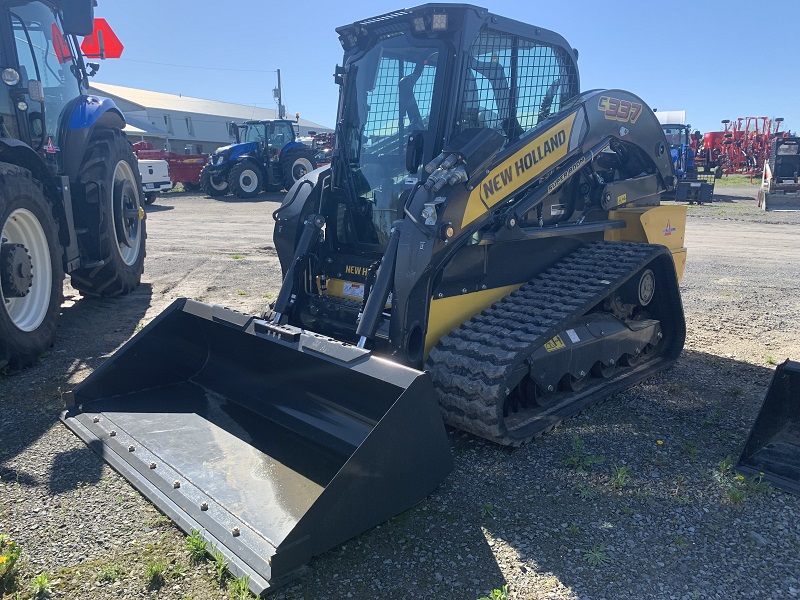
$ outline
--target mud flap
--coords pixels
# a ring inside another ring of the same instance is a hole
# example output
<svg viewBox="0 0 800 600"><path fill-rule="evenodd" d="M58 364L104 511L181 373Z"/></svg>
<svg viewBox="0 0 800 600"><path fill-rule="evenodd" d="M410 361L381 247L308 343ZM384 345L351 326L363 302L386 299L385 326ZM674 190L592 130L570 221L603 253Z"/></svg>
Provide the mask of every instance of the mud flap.
<svg viewBox="0 0 800 600"><path fill-rule="evenodd" d="M196 530L226 556L233 575L250 575L250 589L257 595L302 573L309 559L417 504L430 494L452 469L452 456L429 375L374 356L368 351L289 326L279 326L221 307L180 298L69 394L62 421L186 532Z"/></svg>
<svg viewBox="0 0 800 600"><path fill-rule="evenodd" d="M754 424L736 470L749 476L760 476L777 487L796 494L800 494L800 362L788 360L777 368L761 409Z"/></svg>

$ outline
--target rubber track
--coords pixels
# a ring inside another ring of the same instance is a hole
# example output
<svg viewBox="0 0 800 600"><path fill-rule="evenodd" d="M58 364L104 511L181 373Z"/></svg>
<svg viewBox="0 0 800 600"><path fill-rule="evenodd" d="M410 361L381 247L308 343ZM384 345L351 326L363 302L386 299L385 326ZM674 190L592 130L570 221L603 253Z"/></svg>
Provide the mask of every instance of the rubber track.
<svg viewBox="0 0 800 600"><path fill-rule="evenodd" d="M509 392L509 377L525 360L554 336L568 328L632 276L666 250L663 246L620 242L594 242L581 248L442 338L430 354L426 366L436 387L445 421L450 425L504 445L518 446L554 427L553 416L527 427L523 436L512 436L507 432L502 413L503 403ZM585 402L578 407L559 411L559 421L585 408ZM596 403L605 397L599 393Z"/></svg>

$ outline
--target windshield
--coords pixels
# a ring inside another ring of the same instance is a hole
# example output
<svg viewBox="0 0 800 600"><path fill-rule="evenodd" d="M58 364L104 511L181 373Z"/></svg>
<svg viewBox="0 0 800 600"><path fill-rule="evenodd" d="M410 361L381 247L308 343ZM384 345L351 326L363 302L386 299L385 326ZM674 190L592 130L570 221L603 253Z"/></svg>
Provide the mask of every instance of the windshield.
<svg viewBox="0 0 800 600"><path fill-rule="evenodd" d="M382 40L349 66L347 96L344 105L345 146L348 174L353 194L365 202L368 221L356 227L349 223L339 230L340 241L347 243L370 243L384 246L388 239L391 223L402 215L403 204L413 183L407 180L406 159L406 139L412 131L425 131L436 126L430 120L438 95L436 75L440 60L438 47L410 47L408 38L400 35Z"/></svg>
<svg viewBox="0 0 800 600"><path fill-rule="evenodd" d="M59 119L66 103L81 94L74 61L77 53L73 47L73 41L62 33L56 15L52 9L41 3L34 2L13 8L11 14L12 25L23 85L27 87L29 81L36 80L42 84L45 123L41 121L39 98L28 98L31 102L28 114L34 145L48 140L48 148L58 148Z"/></svg>
<svg viewBox="0 0 800 600"><path fill-rule="evenodd" d="M680 127L664 127L664 133L668 143L671 148L678 148L683 143L688 143L688 130Z"/></svg>
<svg viewBox="0 0 800 600"><path fill-rule="evenodd" d="M242 137L242 142L251 142L262 143L266 140L265 125L266 124L261 123L257 124L246 124L244 128L244 133Z"/></svg>

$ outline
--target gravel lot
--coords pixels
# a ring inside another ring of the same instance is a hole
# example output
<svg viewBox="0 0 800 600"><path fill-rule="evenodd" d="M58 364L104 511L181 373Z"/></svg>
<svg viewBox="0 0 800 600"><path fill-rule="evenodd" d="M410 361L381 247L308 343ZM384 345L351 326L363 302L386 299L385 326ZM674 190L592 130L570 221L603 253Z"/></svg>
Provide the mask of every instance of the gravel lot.
<svg viewBox="0 0 800 600"><path fill-rule="evenodd" d="M682 288L688 326L687 346L676 367L598 406L524 448L510 451L453 430L449 433L456 464L453 474L423 503L383 525L312 561L308 575L274 595L278 598L477 598L507 584L510 598L790 598L800 596L800 498L737 479L719 466L729 456L736 460L766 391L776 361L800 357L800 272L799 213L762 213L754 206L755 188L719 188L723 195L712 206L690 207L686 243L690 253ZM82 299L68 287L57 344L38 366L0 381L0 533L8 533L23 547L20 598L28 598L31 578L42 571L48 572L56 597L81 599L122 598L209 599L232 597L214 581L212 564L191 565L182 533L58 421L62 391L73 387L175 298L185 296L255 312L280 286L280 271L272 242L272 213L281 197L271 193L250 201L214 200L197 195L169 194L148 209L148 251L144 284L130 297L112 300ZM155 560L165 563L165 584L149 591L144 569Z"/></svg>

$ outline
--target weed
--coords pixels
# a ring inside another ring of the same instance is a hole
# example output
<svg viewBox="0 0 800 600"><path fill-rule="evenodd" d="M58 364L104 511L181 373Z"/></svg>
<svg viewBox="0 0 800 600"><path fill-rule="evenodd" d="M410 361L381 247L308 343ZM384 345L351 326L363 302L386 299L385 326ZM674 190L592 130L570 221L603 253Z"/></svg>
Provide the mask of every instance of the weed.
<svg viewBox="0 0 800 600"><path fill-rule="evenodd" d="M192 529L191 535L186 538L186 548L190 555L191 561L195 564L202 562L205 558L207 550L207 542L202 538L201 533L197 530Z"/></svg>
<svg viewBox="0 0 800 600"><path fill-rule="evenodd" d="M595 464L600 464L606 461L604 457L587 453L584 448L584 443L578 436L574 436L572 440L572 446L573 452L563 460L563 464L568 467L573 468L580 472L584 472L590 467Z"/></svg>
<svg viewBox="0 0 800 600"><path fill-rule="evenodd" d="M101 568L101 571L98 579L102 582L111 582L116 580L122 577L124 573L123 569L118 565L114 563L108 563Z"/></svg>
<svg viewBox="0 0 800 600"><path fill-rule="evenodd" d="M275 294L271 293L264 293L263 295L262 293L262 298L267 299L271 299L276 297Z"/></svg>
<svg viewBox="0 0 800 600"><path fill-rule="evenodd" d="M171 568L171 575L174 577L178 577L182 578L186 576L187 567L181 563L175 563Z"/></svg>
<svg viewBox="0 0 800 600"><path fill-rule="evenodd" d="M244 290L239 289L238 291L237 289L237 294L241 296L247 295L247 292Z"/></svg>
<svg viewBox="0 0 800 600"><path fill-rule="evenodd" d="M586 501L591 500L595 495L595 490L589 486L581 484L577 487L578 495L581 500Z"/></svg>
<svg viewBox="0 0 800 600"><path fill-rule="evenodd" d="M237 254L232 254L230 255L232 259L237 260L245 258L245 255L236 253Z"/></svg>
<svg viewBox="0 0 800 600"><path fill-rule="evenodd" d="M740 488L735 487L731 487L726 491L729 501L734 504L739 504L744 500L745 496L745 491Z"/></svg>
<svg viewBox="0 0 800 600"><path fill-rule="evenodd" d="M632 508L627 506L622 508L622 513L627 516L632 516L635 514L635 510Z"/></svg>
<svg viewBox="0 0 800 600"><path fill-rule="evenodd" d="M17 565L21 552L21 548L8 536L4 534L0 534L0 595L2 595L3 590L11 586L15 581L17 570Z"/></svg>
<svg viewBox="0 0 800 600"><path fill-rule="evenodd" d="M212 545L211 548L211 554L213 558L217 583L221 586L225 581L227 566L227 562L222 552L218 550Z"/></svg>
<svg viewBox="0 0 800 600"><path fill-rule="evenodd" d="M575 524L572 524L568 526L567 531L570 535L576 536L580 534L581 531L579 526Z"/></svg>
<svg viewBox="0 0 800 600"><path fill-rule="evenodd" d="M610 560L605 551L605 547L601 545L594 545L591 549L583 550L583 553L587 563L591 566L602 566L607 564Z"/></svg>
<svg viewBox="0 0 800 600"><path fill-rule="evenodd" d="M728 292L724 293L723 292L723 297L728 297L732 295Z"/></svg>
<svg viewBox="0 0 800 600"><path fill-rule="evenodd" d="M52 585L46 572L42 572L33 579L30 588L34 599L48 598L52 592Z"/></svg>
<svg viewBox="0 0 800 600"><path fill-rule="evenodd" d="M732 456L728 455L719 463L719 473L723 475L727 474L730 470L734 464L734 460Z"/></svg>
<svg viewBox="0 0 800 600"><path fill-rule="evenodd" d="M494 518L496 514L495 508L492 502L484 502L481 506L481 515L484 519L489 517Z"/></svg>
<svg viewBox="0 0 800 600"><path fill-rule="evenodd" d="M478 600L509 600L508 588L507 585L503 585L500 589L493 589L487 597L482 597Z"/></svg>
<svg viewBox="0 0 800 600"><path fill-rule="evenodd" d="M775 357L769 356L764 356L764 361L768 364L773 365L777 365L778 361Z"/></svg>
<svg viewBox="0 0 800 600"><path fill-rule="evenodd" d="M689 542L685 538L683 535L673 535L672 538L674 544L679 548L683 549L689 546Z"/></svg>
<svg viewBox="0 0 800 600"><path fill-rule="evenodd" d="M612 486L619 489L623 488L627 483L630 477L630 470L628 466L617 467L615 464L611 480Z"/></svg>
<svg viewBox="0 0 800 600"><path fill-rule="evenodd" d="M145 325L142 321L138 322L134 329L134 333L137 333L142 330L145 326Z"/></svg>
<svg viewBox="0 0 800 600"><path fill-rule="evenodd" d="M771 486L769 482L763 480L763 473L758 473L760 474L744 479L742 483L743 483L747 491L762 493L767 492L771 490Z"/></svg>
<svg viewBox="0 0 800 600"><path fill-rule="evenodd" d="M249 589L249 575L244 576L232 579L228 587L229 592L231 593L234 600L248 600L251 596Z"/></svg>
<svg viewBox="0 0 800 600"><path fill-rule="evenodd" d="M145 571L145 577L149 590L158 590L164 583L164 576L166 569L166 565L161 561L157 559L153 559L148 562Z"/></svg>
<svg viewBox="0 0 800 600"><path fill-rule="evenodd" d="M684 441L681 445L682 450L689 456L693 458L696 457L698 449L695 443L688 441Z"/></svg>
<svg viewBox="0 0 800 600"><path fill-rule="evenodd" d="M741 397L744 393L744 392L743 388L737 386L733 386L727 389L727 391L728 395L732 397Z"/></svg>

